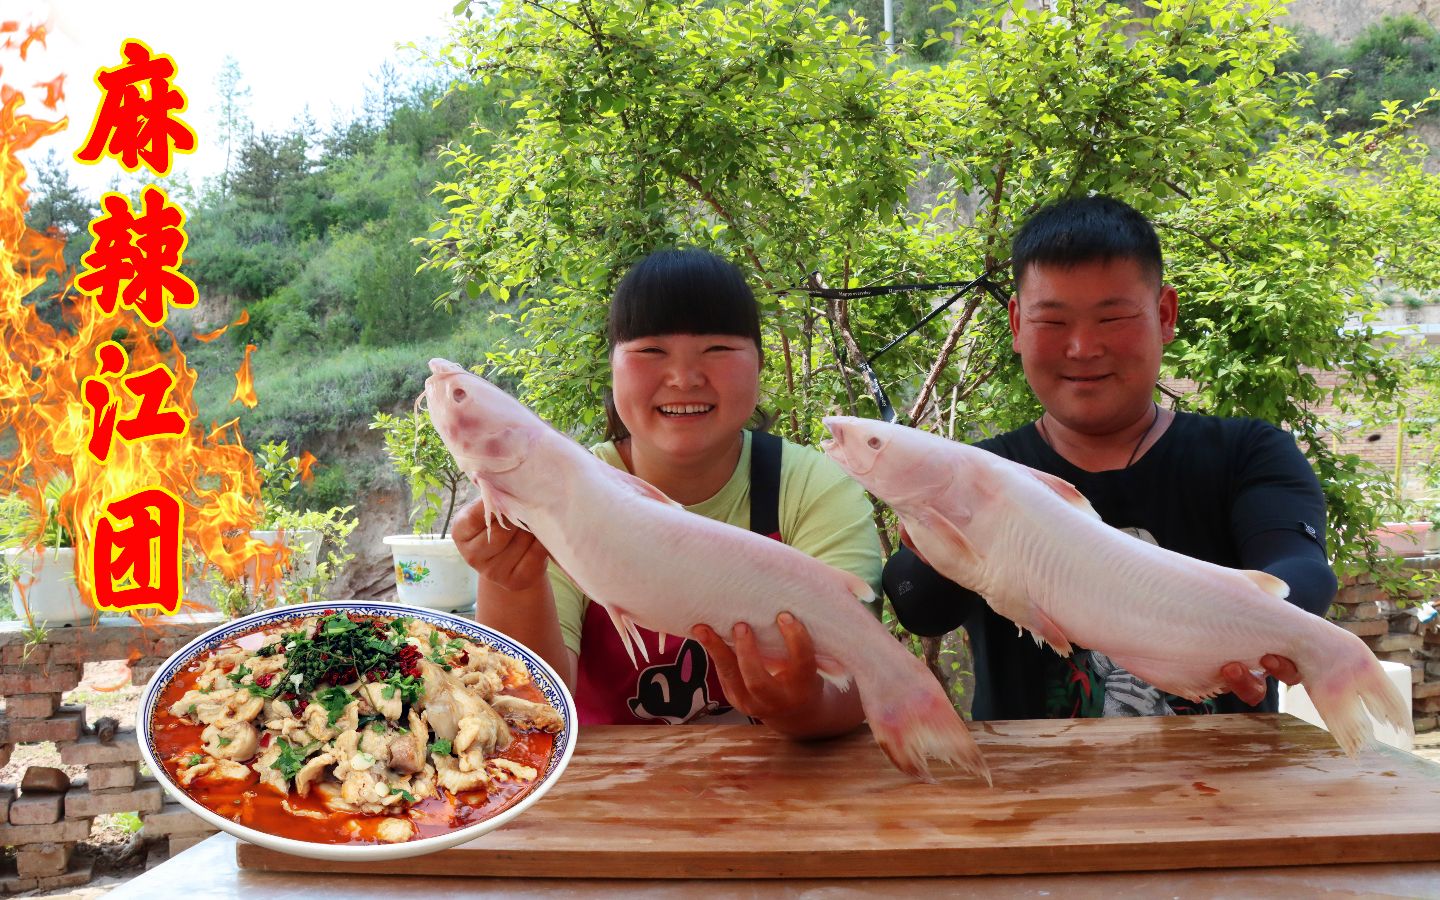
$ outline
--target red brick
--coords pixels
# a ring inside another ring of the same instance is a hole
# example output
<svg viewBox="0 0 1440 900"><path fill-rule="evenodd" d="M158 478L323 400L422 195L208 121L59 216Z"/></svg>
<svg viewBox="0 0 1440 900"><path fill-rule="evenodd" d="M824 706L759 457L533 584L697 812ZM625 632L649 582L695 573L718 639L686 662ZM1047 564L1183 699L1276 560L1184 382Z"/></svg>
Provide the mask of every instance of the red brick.
<svg viewBox="0 0 1440 900"><path fill-rule="evenodd" d="M8 815L9 807L14 798L15 793L15 789L13 785L5 784L0 784L0 823L8 822Z"/></svg>
<svg viewBox="0 0 1440 900"><path fill-rule="evenodd" d="M1387 597L1384 590L1373 584L1358 584L1344 587L1339 590L1334 602L1344 605L1352 605L1364 603L1374 603Z"/></svg>
<svg viewBox="0 0 1440 900"><path fill-rule="evenodd" d="M143 834L147 837L186 834L214 833L218 829L177 802L169 802L158 812L149 814L143 817Z"/></svg>
<svg viewBox="0 0 1440 900"><path fill-rule="evenodd" d="M22 780L21 789L25 794L38 793L64 793L70 786L70 780L67 774L61 769L48 766L32 765L27 768Z"/></svg>
<svg viewBox="0 0 1440 900"><path fill-rule="evenodd" d="M84 729L84 707L62 706L55 716L41 720L10 720L2 726L7 740L16 743L28 743L49 741L57 743L73 742L80 737Z"/></svg>
<svg viewBox="0 0 1440 900"><path fill-rule="evenodd" d="M1427 697L1436 696L1440 696L1440 681L1429 681L1412 685L1412 697L1417 699Z"/></svg>
<svg viewBox="0 0 1440 900"><path fill-rule="evenodd" d="M9 763L13 750L13 745L6 743L0 745L0 767L3 767Z"/></svg>
<svg viewBox="0 0 1440 900"><path fill-rule="evenodd" d="M62 843L43 843L23 847L18 850L16 860L18 873L22 878L31 877L38 878L62 875L67 871L74 845Z"/></svg>
<svg viewBox="0 0 1440 900"><path fill-rule="evenodd" d="M14 825L28 826L33 825L47 825L59 821L64 807L65 794L45 793L31 795L23 794L11 803L9 811L9 822Z"/></svg>
<svg viewBox="0 0 1440 900"><path fill-rule="evenodd" d="M1433 731L1440 727L1440 716L1432 715L1426 715L1424 716L1416 716L1413 720L1414 729L1417 734Z"/></svg>
<svg viewBox="0 0 1440 900"><path fill-rule="evenodd" d="M212 835L205 834L193 834L191 835L173 835L169 837L169 850L172 858L177 855L207 839Z"/></svg>
<svg viewBox="0 0 1440 900"><path fill-rule="evenodd" d="M1384 652L1420 650L1423 645L1423 640L1419 635L1409 634L1391 634L1387 633L1366 640L1367 645L1378 654Z"/></svg>
<svg viewBox="0 0 1440 900"><path fill-rule="evenodd" d="M42 665L0 666L0 695L64 692L74 689L80 683L81 669L79 665Z"/></svg>
<svg viewBox="0 0 1440 900"><path fill-rule="evenodd" d="M0 892L8 894L14 894L37 889L39 885L39 879L31 878L21 878L16 875L0 876Z"/></svg>
<svg viewBox="0 0 1440 900"><path fill-rule="evenodd" d="M137 764L132 763L90 765L87 769L87 780L89 788L92 792L101 793L117 790L133 788L138 778Z"/></svg>
<svg viewBox="0 0 1440 900"><path fill-rule="evenodd" d="M1380 617L1364 621L1350 621L1342 620L1334 622L1340 627L1358 636L1365 637L1384 635L1388 633L1388 622Z"/></svg>
<svg viewBox="0 0 1440 900"><path fill-rule="evenodd" d="M61 693L41 693L39 694L20 694L6 697L6 711L12 719L45 719L53 715L60 703Z"/></svg>
<svg viewBox="0 0 1440 900"><path fill-rule="evenodd" d="M62 765L86 765L127 762L138 762L143 760L136 734L133 730L124 730L116 733L113 741L107 744L101 742L93 735L82 736L77 742L60 747Z"/></svg>
<svg viewBox="0 0 1440 900"><path fill-rule="evenodd" d="M126 812L148 813L158 811L162 808L164 799L163 791L159 784L148 780L130 791L102 794L91 793L86 786L73 788L65 796L64 814L67 819L89 818L99 815Z"/></svg>
<svg viewBox="0 0 1440 900"><path fill-rule="evenodd" d="M64 874L38 878L38 888L47 891L65 887L77 887L89 883L93 877L92 861L87 859L72 858L69 868Z"/></svg>
<svg viewBox="0 0 1440 900"><path fill-rule="evenodd" d="M1416 699L1413 704L1414 710L1423 714L1440 713L1440 696L1432 696L1430 697Z"/></svg>
<svg viewBox="0 0 1440 900"><path fill-rule="evenodd" d="M46 825L22 825L0 824L0 846L11 845L21 845L46 842L61 842L72 843L86 840L91 832L91 821L87 819L69 819Z"/></svg>

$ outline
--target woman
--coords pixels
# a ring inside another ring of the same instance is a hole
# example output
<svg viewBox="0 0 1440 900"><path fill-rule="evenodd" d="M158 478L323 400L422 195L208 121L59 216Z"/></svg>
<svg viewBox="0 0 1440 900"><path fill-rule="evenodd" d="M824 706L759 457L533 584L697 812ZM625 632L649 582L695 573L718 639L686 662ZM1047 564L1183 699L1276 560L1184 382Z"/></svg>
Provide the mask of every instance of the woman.
<svg viewBox="0 0 1440 900"><path fill-rule="evenodd" d="M868 502L860 488L820 453L744 427L756 414L763 357L757 304L739 269L709 252L691 249L658 251L637 263L616 287L607 320L613 388L606 404L608 440L591 448L597 457L646 481L694 513L769 535L878 586L882 557ZM557 566L547 567L547 551L525 530L486 529L478 502L459 514L451 530L464 559L481 574L476 618L530 646L552 663L573 689L583 724L640 724L760 720L793 737L824 737L846 732L863 720L857 691L842 692L821 680L807 629L786 612L776 619L789 651L785 661L763 660L750 627L737 624L728 642L702 623L687 640L668 639L661 654L655 633L643 632L649 661L632 665L604 609L589 602Z"/></svg>

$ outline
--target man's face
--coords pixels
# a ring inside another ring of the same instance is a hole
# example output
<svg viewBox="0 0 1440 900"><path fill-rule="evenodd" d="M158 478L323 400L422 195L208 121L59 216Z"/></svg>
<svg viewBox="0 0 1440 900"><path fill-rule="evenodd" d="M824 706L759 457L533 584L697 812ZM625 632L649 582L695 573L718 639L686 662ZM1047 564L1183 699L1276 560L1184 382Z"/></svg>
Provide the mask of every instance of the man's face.
<svg viewBox="0 0 1440 900"><path fill-rule="evenodd" d="M1051 416L1070 429L1090 435L1106 435L1130 425L1149 411L1165 345L1174 339L1178 300L1173 287L1161 284L1134 259L1116 259L1064 267L1034 264L1024 273L1017 293L1008 306L1013 348L1020 356L1029 385Z"/></svg>

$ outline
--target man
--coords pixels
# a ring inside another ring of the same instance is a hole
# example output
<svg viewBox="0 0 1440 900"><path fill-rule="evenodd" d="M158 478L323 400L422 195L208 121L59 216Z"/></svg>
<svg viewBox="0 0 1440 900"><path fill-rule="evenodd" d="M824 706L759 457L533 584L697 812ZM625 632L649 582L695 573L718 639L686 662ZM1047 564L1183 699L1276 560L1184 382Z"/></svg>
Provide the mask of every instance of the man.
<svg viewBox="0 0 1440 900"><path fill-rule="evenodd" d="M1111 198L1096 196L1062 201L1038 211L1016 235L1011 246L1015 293L1008 306L1011 331L1029 385L1045 410L1039 420L976 446L1072 482L1107 523L1171 550L1227 567L1263 570L1287 582L1290 603L1323 616L1338 587L1323 545L1324 503L1318 480L1290 436L1265 422L1174 413L1154 401L1164 346L1175 337L1177 292L1163 281L1163 261L1156 231L1139 212ZM1068 659L1035 644L972 592L938 575L906 546L885 565L884 587L902 624L914 633L939 636L963 624L969 634L977 682L972 714L978 720L1081 716L1276 711L1276 686L1234 661L1221 669L1232 693L1198 704L1160 692L1098 653L1080 649ZM1270 676L1294 684L1299 677L1291 660L1268 655L1261 661Z"/></svg>

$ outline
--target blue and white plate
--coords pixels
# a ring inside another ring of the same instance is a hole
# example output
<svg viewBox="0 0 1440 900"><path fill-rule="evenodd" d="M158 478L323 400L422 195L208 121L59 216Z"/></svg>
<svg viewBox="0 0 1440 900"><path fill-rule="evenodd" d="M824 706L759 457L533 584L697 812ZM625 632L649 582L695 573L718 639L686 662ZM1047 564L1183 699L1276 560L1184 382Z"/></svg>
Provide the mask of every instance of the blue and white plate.
<svg viewBox="0 0 1440 900"><path fill-rule="evenodd" d="M533 651L492 628L443 612L382 602L319 602L273 608L226 623L194 639L168 659L145 688L137 715L140 749L148 766L169 794L208 823L242 840L292 855L334 860L389 860L426 854L465 843L506 824L540 799L561 777L574 751L578 718L574 702L558 674ZM390 619L404 617L420 620L522 661L537 689L563 717L565 727L556 735L553 751L545 770L521 800L490 818L445 834L395 844L333 844L302 841L275 835L240 824L219 815L192 799L170 776L158 756L151 725L160 698L169 682L196 658L259 629L331 610Z"/></svg>

